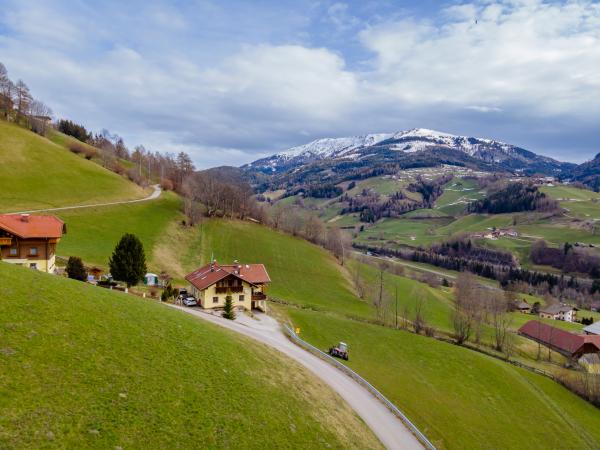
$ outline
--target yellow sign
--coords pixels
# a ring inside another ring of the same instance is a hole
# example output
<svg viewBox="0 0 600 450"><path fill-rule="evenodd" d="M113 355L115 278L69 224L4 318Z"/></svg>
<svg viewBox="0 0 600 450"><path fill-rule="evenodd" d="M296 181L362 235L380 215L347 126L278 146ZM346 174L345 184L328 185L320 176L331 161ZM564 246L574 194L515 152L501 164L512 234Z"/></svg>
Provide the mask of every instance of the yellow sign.
<svg viewBox="0 0 600 450"><path fill-rule="evenodd" d="M299 335L301 331L302 330L298 327L296 327L295 332L298 336Z"/></svg>

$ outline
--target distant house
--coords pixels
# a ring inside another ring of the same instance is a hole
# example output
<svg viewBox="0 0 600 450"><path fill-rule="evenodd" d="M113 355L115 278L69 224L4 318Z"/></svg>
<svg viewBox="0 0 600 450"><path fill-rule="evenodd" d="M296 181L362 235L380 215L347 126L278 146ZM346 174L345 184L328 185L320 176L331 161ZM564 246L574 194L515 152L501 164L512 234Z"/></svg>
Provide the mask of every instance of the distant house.
<svg viewBox="0 0 600 450"><path fill-rule="evenodd" d="M531 311L532 307L525 301L520 301L522 302L518 302L516 306L516 310L524 314L528 314L532 312Z"/></svg>
<svg viewBox="0 0 600 450"><path fill-rule="evenodd" d="M522 335L546 346L568 358L577 359L586 354L592 354L600 352L600 336L582 335L577 335L555 327L533 320L523 325L517 332Z"/></svg>
<svg viewBox="0 0 600 450"><path fill-rule="evenodd" d="M591 305L591 311L598 312L600 312L600 301L593 301Z"/></svg>
<svg viewBox="0 0 600 450"><path fill-rule="evenodd" d="M54 273L56 269L55 262L55 255L56 247L62 236L66 231L66 227L63 221L54 216L46 215L12 214L2 214L0 218L0 260L6 262L24 266L49 273Z"/></svg>
<svg viewBox="0 0 600 450"><path fill-rule="evenodd" d="M569 305L562 304L558 305L551 305L544 308L540 310L539 314L541 318L556 320L561 320L569 322L575 322L578 309Z"/></svg>
<svg viewBox="0 0 600 450"><path fill-rule="evenodd" d="M583 330L586 334L591 335L600 335L600 320L596 322L583 328Z"/></svg>
<svg viewBox="0 0 600 450"><path fill-rule="evenodd" d="M241 307L247 310L256 309L266 312L266 288L271 281L264 264L240 264L220 265L215 261L196 270L185 277L190 284L190 291L198 300L200 306L207 309L222 308L225 304L226 298L230 296L235 307Z"/></svg>

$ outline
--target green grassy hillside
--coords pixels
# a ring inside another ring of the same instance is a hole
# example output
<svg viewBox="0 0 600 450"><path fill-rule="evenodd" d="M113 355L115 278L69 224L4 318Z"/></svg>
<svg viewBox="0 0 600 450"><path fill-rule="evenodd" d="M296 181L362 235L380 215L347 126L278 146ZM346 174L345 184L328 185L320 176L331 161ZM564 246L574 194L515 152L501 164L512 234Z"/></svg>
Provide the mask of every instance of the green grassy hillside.
<svg viewBox="0 0 600 450"><path fill-rule="evenodd" d="M429 338L370 324L349 318L370 319L376 316L373 306L358 299L349 287L356 263L350 263L346 276L328 255L310 244L254 224L218 220L204 225L204 244L201 251L206 261L212 253L221 261L233 260L265 262L274 281L270 293L302 307L273 307L283 316L289 317L295 326L301 327L302 338L323 349L340 340L349 343L351 351L350 365L398 404L440 448L523 448L530 445L536 448L560 448L563 442L573 443L573 448L592 448L600 444L600 430L593 424L600 419L600 411L552 381L475 352ZM442 331L451 332L451 293L403 277L385 274L385 284L387 293L386 322L392 323L395 306L394 295L397 287L400 313L405 305L409 308L408 318L413 320L416 295L421 295L425 302L424 314L427 322ZM360 275L369 287L368 297L375 295L378 270L361 264ZM514 329L523 323L528 317L516 314ZM491 340L487 326L483 339ZM517 346L521 349L524 339L517 338Z"/></svg>
<svg viewBox="0 0 600 450"><path fill-rule="evenodd" d="M180 197L170 192L164 192L158 200L129 204L60 211L56 213L67 225L67 233L61 240L58 247L58 254L63 257L74 256L79 256L87 263L106 267L110 256L116 244L124 233L132 233L140 238L146 251L147 259L152 262L155 247L166 235L169 225L179 219L183 219ZM154 264L150 264L150 268L154 271Z"/></svg>
<svg viewBox="0 0 600 450"><path fill-rule="evenodd" d="M203 225L202 262L208 262L212 254L218 261L229 262L236 260L249 263L261 262L266 265L273 282L269 289L270 295L284 299L289 302L316 309L343 310L348 314L364 317L372 317L372 308L365 302L359 300L351 289L350 284L331 255L319 247L297 238L277 232L262 226L247 222L236 222L221 220L212 220Z"/></svg>
<svg viewBox="0 0 600 450"><path fill-rule="evenodd" d="M405 332L357 322L340 317L294 309L288 309L293 325L301 328L301 337L323 350L339 340L349 343L350 359L348 364L377 387L406 413L439 449L517 449L600 448L600 411L553 381L481 354L439 341Z"/></svg>
<svg viewBox="0 0 600 450"><path fill-rule="evenodd" d="M64 147L13 124L0 121L0 201L0 212L8 212L21 210L49 208L78 204L89 204L140 198L146 195L142 189L118 175L105 169L100 166L70 152Z"/></svg>
<svg viewBox="0 0 600 450"><path fill-rule="evenodd" d="M327 448L380 448L379 444L369 430L335 394L296 364L264 346L170 308L135 297L104 290L86 284L0 263L0 448Z"/></svg>

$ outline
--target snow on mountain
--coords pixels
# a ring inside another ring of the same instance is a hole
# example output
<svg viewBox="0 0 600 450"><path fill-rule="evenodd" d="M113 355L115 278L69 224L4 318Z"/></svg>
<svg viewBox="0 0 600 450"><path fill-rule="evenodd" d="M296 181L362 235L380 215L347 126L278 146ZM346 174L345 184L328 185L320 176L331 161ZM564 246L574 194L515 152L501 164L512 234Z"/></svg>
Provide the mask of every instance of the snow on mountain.
<svg viewBox="0 0 600 450"><path fill-rule="evenodd" d="M386 139L390 138L392 134L370 134L362 136L335 138L325 138L315 140L307 144L295 147L279 153L273 156L285 159L289 159L301 156L317 156L322 158L327 157L340 156L348 153L355 149L374 145Z"/></svg>
<svg viewBox="0 0 600 450"><path fill-rule="evenodd" d="M453 150L458 150L478 160L491 164L505 164L513 168L522 164L537 163L555 165L560 163L549 158L537 155L522 148L494 140L455 135L423 128L417 128L393 133L381 133L350 137L317 139L307 144L295 147L247 165L256 168L277 171L323 159L356 159L365 158L379 152L394 151L409 154L423 151L434 148L447 148Z"/></svg>

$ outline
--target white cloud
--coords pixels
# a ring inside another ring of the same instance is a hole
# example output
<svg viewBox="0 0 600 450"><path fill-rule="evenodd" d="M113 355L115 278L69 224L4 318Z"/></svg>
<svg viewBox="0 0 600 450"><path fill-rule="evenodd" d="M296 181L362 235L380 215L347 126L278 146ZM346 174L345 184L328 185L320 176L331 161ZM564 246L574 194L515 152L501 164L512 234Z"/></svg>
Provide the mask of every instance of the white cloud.
<svg viewBox="0 0 600 450"><path fill-rule="evenodd" d="M398 101L420 104L473 105L508 105L524 108L539 116L569 114L580 116L599 115L600 109L600 5L587 1L575 1L564 4L550 4L534 0L519 2L480 2L449 7L445 12L450 21L437 25L431 22L411 19L383 24L365 30L360 34L363 44L377 55L369 80L376 90L385 90L386 94Z"/></svg>
<svg viewBox="0 0 600 450"><path fill-rule="evenodd" d="M265 29L274 25L271 9L258 15L268 19L257 25L248 17L242 46L217 26L214 35L204 35L193 16L172 7L156 4L140 8L132 34L122 28L126 15L115 2L91 27L89 8L84 4L69 16L67 7L50 9L42 2L34 7L15 2L0 16L0 25L11 32L0 32L0 58L14 78L21 77L31 86L34 94L47 102L57 114L80 121L96 131L104 127L123 135L131 146L141 142L156 150L170 151L189 150L200 166L245 163L265 154L318 137L389 131L418 126L503 139L539 151L576 132L591 141L600 113L600 5L586 0L575 0L565 3L478 0L449 7L436 16L421 20L404 15L400 20L376 21L360 33L360 43L369 55L354 67L344 48L327 48L288 37L310 35L310 29L302 29L308 21L292 13L300 32L289 32L287 24L278 22L276 29L285 31L285 38L270 37ZM318 22L334 25L337 43L342 35L354 41L355 30L370 21L352 16L346 3L333 3ZM228 16L224 5L216 9L219 19ZM255 28L258 42L245 38ZM201 13L210 17L211 9L206 6ZM29 16L26 26L19 24ZM555 145L552 152L563 151Z"/></svg>

